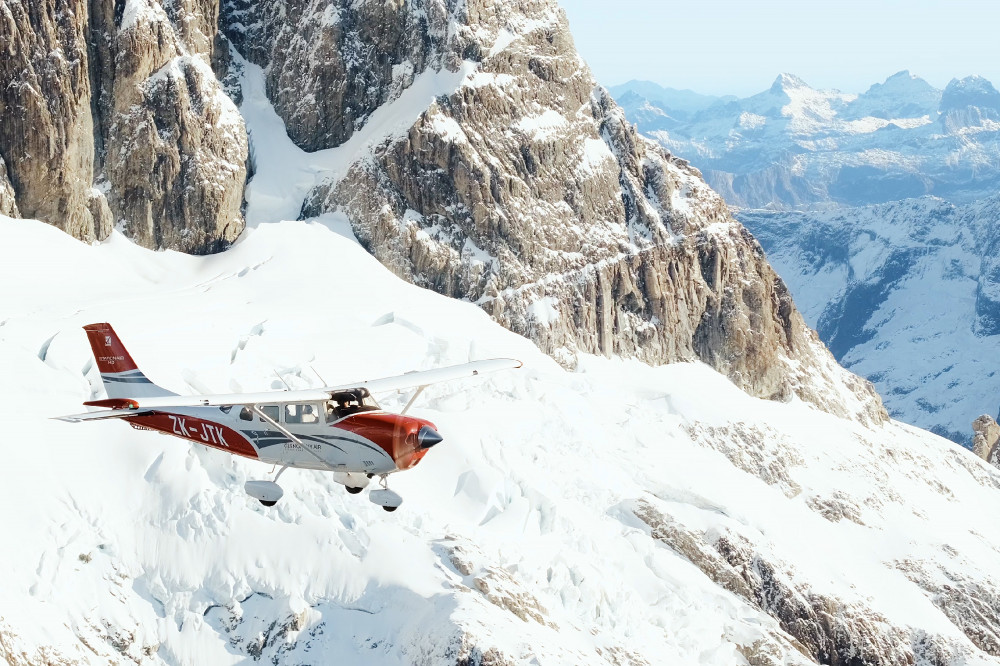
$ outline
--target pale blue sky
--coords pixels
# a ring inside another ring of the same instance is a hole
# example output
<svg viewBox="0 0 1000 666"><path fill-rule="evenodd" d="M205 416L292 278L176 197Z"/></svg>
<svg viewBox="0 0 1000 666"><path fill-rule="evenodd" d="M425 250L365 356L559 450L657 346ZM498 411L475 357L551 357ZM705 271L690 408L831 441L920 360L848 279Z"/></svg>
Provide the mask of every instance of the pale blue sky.
<svg viewBox="0 0 1000 666"><path fill-rule="evenodd" d="M859 92L905 68L942 89L950 79L979 73L1000 87L1000 0L718 0L558 0L568 14L576 45L602 85L614 85L633 78L651 80L663 85L705 93L746 95L766 89L780 72L794 73L816 88L836 88L846 92Z"/></svg>

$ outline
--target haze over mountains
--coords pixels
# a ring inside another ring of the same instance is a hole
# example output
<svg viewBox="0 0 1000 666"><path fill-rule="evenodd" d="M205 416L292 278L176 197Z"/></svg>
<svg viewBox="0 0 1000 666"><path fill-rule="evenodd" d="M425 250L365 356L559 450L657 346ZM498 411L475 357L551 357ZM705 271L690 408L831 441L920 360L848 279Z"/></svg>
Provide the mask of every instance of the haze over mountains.
<svg viewBox="0 0 1000 666"><path fill-rule="evenodd" d="M768 90L744 99L716 98L658 88L647 82L631 82L611 89L637 127L673 153L690 160L703 173L709 184L733 206L778 209L812 207L822 204L857 206L931 194L964 203L994 193L1000 180L1000 94L988 80L974 76L953 80L943 91L903 70L859 95L814 89L796 76L782 73Z"/></svg>
<svg viewBox="0 0 1000 666"><path fill-rule="evenodd" d="M997 414L1000 392L995 360L1000 352L997 250L996 240L1000 209L996 195L1000 181L1000 94L988 80L975 76L952 80L942 91L904 70L856 95L813 89L794 75L780 74L770 89L746 98L715 98L634 81L611 89L639 129L675 154L689 159L734 209L734 214L755 234L789 286L810 325L815 327L841 363L875 382L892 415L970 445L972 420L983 413Z"/></svg>

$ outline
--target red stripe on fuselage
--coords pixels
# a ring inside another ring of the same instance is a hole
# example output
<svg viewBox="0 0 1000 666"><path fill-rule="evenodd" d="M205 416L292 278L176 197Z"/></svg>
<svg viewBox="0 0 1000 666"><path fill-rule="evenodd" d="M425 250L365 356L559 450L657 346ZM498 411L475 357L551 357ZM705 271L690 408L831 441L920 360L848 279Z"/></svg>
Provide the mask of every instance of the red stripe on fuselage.
<svg viewBox="0 0 1000 666"><path fill-rule="evenodd" d="M149 414L127 418L129 422L136 425L179 437L206 446L253 459L258 459L257 452L246 437L233 429L215 422L190 416L160 412L154 412Z"/></svg>

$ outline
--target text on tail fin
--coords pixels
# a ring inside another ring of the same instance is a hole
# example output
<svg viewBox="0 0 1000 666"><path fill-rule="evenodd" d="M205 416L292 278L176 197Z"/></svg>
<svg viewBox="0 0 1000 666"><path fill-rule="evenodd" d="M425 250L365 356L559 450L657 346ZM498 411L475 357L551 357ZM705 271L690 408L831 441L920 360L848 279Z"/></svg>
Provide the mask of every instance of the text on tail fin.
<svg viewBox="0 0 1000 666"><path fill-rule="evenodd" d="M138 370L137 366L109 323L98 323L83 326L88 336L99 371L103 374L108 373L117 373Z"/></svg>

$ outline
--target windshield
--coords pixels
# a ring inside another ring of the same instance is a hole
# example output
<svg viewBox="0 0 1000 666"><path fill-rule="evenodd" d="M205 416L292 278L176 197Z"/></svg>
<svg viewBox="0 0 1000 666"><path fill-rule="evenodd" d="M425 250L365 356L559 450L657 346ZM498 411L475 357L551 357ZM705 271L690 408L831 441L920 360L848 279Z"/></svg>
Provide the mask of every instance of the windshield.
<svg viewBox="0 0 1000 666"><path fill-rule="evenodd" d="M380 410L380 407L366 388L359 388L334 393L326 404L327 422L340 419L358 412Z"/></svg>

